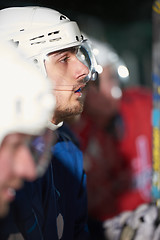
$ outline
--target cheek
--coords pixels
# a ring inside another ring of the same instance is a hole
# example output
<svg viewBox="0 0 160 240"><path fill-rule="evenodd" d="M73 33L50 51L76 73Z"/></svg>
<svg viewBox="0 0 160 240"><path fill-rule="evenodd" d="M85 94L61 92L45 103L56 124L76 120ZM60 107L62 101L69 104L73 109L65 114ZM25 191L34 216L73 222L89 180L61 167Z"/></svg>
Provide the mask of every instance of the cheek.
<svg viewBox="0 0 160 240"><path fill-rule="evenodd" d="M56 67L52 64L50 63L52 62L49 61L45 62L45 67L48 78L55 83L56 83L58 76L58 72Z"/></svg>
<svg viewBox="0 0 160 240"><path fill-rule="evenodd" d="M53 89L61 90L65 90L66 86L70 84L66 76L66 74L62 74L62 75L56 72L52 71L49 75L48 73L48 78L52 81L53 87Z"/></svg>
<svg viewBox="0 0 160 240"><path fill-rule="evenodd" d="M12 173L12 167L13 163L12 160L12 156L9 155L9 152L6 153L0 152L0 184L5 183L5 180L6 182Z"/></svg>
<svg viewBox="0 0 160 240"><path fill-rule="evenodd" d="M58 107L65 108L66 106L67 104L68 106L68 101L70 100L71 96L71 92L69 91L57 91L56 96L56 105L58 109Z"/></svg>
<svg viewBox="0 0 160 240"><path fill-rule="evenodd" d="M74 81L73 72L73 68L71 64L66 65L68 66L61 64L60 66L57 64L50 64L49 62L47 63L46 64L46 69L47 75L53 82L56 88L57 87L63 86L62 87L69 85L73 85L75 80Z"/></svg>

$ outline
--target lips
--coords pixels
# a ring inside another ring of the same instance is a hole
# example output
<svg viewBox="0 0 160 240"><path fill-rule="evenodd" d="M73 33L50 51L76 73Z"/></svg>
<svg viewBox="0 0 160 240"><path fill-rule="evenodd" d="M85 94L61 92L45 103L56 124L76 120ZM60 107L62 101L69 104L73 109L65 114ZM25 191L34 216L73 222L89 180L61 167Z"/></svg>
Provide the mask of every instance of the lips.
<svg viewBox="0 0 160 240"><path fill-rule="evenodd" d="M81 92L81 88L80 88L76 90L75 93Z"/></svg>
<svg viewBox="0 0 160 240"><path fill-rule="evenodd" d="M74 92L77 93L83 92L82 91L86 84L82 84L84 85L79 85L75 88Z"/></svg>

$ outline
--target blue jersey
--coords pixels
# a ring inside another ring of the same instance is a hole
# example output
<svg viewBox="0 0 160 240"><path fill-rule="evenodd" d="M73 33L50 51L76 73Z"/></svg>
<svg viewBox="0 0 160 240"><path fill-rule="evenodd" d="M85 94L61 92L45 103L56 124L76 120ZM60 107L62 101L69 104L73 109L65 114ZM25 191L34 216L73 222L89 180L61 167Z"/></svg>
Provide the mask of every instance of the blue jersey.
<svg viewBox="0 0 160 240"><path fill-rule="evenodd" d="M60 239L64 240L81 239L88 239L87 218L87 204L86 181L86 176L83 170L83 160L82 153L74 142L72 136L65 129L65 125L58 130L59 138L52 150L52 161L45 175L34 182L25 184L24 188L17 193L16 199L12 205L9 216L0 223L0 240L5 239L8 235L20 232L26 240L49 240Z"/></svg>

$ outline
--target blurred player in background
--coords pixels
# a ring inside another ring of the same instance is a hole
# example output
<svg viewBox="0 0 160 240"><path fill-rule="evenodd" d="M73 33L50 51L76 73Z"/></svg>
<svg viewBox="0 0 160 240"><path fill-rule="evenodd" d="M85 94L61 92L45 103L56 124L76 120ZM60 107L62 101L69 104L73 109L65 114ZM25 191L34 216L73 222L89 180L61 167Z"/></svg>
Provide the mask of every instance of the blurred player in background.
<svg viewBox="0 0 160 240"><path fill-rule="evenodd" d="M151 198L150 192L151 182L151 140L152 136L151 125L152 94L150 90L139 86L126 89L125 84L129 79L129 72L126 66L112 47L105 42L90 38L93 45L93 50L96 56L100 72L98 81L93 83L89 84L84 106L84 110L79 120L72 125L72 129L76 133L80 140L81 148L84 154L84 166L87 176L88 204L90 221L90 228L94 238L99 240L100 228L96 231L96 226L101 226L104 221L115 216L120 213L130 210L133 210L141 204L150 202Z"/></svg>

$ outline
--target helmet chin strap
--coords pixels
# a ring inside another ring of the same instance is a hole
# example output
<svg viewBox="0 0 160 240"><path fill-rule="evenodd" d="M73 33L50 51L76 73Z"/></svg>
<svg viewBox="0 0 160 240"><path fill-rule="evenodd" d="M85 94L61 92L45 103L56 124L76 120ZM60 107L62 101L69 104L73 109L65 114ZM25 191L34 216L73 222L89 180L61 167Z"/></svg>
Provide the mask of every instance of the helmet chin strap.
<svg viewBox="0 0 160 240"><path fill-rule="evenodd" d="M52 89L55 91L73 91L75 90L70 90L58 89Z"/></svg>
<svg viewBox="0 0 160 240"><path fill-rule="evenodd" d="M83 90L87 83L85 82L83 81L85 80L78 80L80 81L76 83L78 84L70 85L59 85L53 86L55 87L51 90L58 91L65 91L80 92L82 90Z"/></svg>
<svg viewBox="0 0 160 240"><path fill-rule="evenodd" d="M80 92L81 91L81 87L78 87L80 88L76 90L72 89L59 89L55 88L52 90L57 91L65 91L76 92Z"/></svg>

